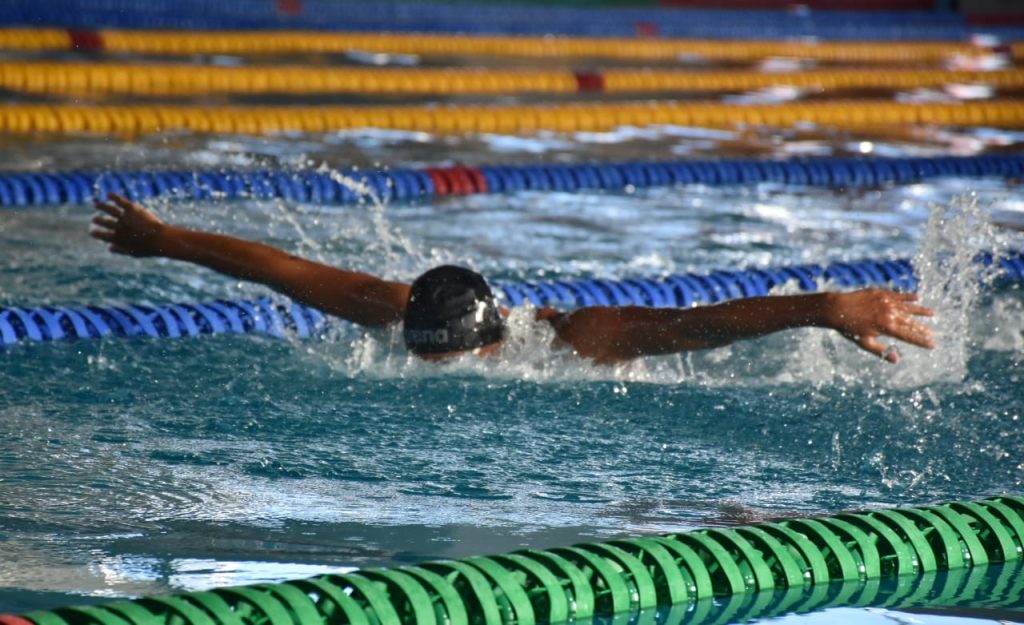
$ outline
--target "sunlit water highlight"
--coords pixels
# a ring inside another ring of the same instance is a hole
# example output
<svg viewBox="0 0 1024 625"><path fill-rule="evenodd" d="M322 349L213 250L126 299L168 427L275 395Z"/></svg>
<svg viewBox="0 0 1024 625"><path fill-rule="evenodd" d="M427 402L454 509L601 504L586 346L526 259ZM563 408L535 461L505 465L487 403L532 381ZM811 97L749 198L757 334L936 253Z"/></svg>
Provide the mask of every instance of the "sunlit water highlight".
<svg viewBox="0 0 1024 625"><path fill-rule="evenodd" d="M511 343L496 360L465 358L438 368L408 357L394 332L367 332L338 323L326 340L306 342L222 336L191 340L118 340L17 346L0 353L0 582L0 611L61 605L85 596L119 596L289 578L338 567L386 565L615 536L883 505L967 499L1019 490L1024 468L1021 410L1022 299L1016 288L978 288L977 267L967 261L979 250L1019 249L1023 203L1014 183L941 179L932 183L858 192L779 187L624 190L620 193L542 193L454 198L430 205L323 207L268 201L153 204L161 216L176 223L260 239L327 262L407 280L441 261L467 264L494 278L611 277L878 257L916 257L925 304L937 307L938 351L903 348L903 363L891 367L822 330L800 330L718 350L597 368L551 347L550 333L533 326L530 310L515 311ZM7 212L0 221L0 304L11 305L192 301L266 294L265 290L166 260L113 258L85 234L90 212L79 206ZM359 149L378 141L396 166L427 156L374 134ZM238 161L234 138L206 165ZM511 156L525 159L543 140L504 146ZM476 161L493 160L475 145L453 145ZM280 160L303 161L294 145L282 142ZM552 139L552 150L585 151L575 143Z"/></svg>

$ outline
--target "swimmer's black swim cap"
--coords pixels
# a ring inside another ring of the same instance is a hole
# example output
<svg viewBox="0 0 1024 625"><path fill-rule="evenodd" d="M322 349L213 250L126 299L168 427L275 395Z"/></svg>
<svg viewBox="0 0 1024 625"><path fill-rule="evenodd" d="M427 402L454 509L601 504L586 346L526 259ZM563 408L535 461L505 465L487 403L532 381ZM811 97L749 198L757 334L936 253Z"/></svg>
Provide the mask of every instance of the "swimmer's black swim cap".
<svg viewBox="0 0 1024 625"><path fill-rule="evenodd" d="M429 270L412 283L405 314L403 333L405 342L410 351L420 354L432 354L470 350L499 341L506 336L505 323L494 301L493 293L481 275L463 267L445 265Z"/></svg>

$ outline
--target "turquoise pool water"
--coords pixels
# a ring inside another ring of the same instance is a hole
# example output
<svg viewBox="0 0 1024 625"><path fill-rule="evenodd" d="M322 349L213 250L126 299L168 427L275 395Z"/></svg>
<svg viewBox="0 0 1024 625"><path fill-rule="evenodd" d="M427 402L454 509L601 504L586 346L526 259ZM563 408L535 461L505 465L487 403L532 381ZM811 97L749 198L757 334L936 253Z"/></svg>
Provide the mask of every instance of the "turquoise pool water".
<svg viewBox="0 0 1024 625"><path fill-rule="evenodd" d="M514 342L496 362L465 360L438 368L411 360L389 333L371 333L338 324L326 340L296 341L224 336L176 340L107 340L14 346L0 353L0 613L120 597L298 577L340 567L384 566L605 538L863 508L1019 493L1024 472L1021 293L1005 286L974 291L972 268L954 266L923 272L943 347L929 355L907 348L903 364L890 367L821 330L796 331L711 352L652 359L617 368L592 368L525 330L527 312L516 313ZM491 278L612 277L927 253L927 258L967 256L979 249L1021 248L1024 198L1015 182L952 180L858 192L776 187L625 189L620 193L542 193L454 198L432 205L321 207L270 201L153 204L166 220L266 241L328 262L406 279L441 261L470 264ZM265 290L179 263L114 257L87 236L88 208L47 206L0 215L0 305L159 303L264 294ZM9 169L280 164L437 164L432 136L398 133L352 133L336 136L269 139L161 137L117 146L87 139L17 145ZM643 152L648 159L711 152L728 137L666 130L571 137L445 139L445 156L472 163L588 160ZM807 141L806 151L841 152L845 143ZM924 148L879 143L877 153L907 153ZM862 620L883 617L857 608Z"/></svg>

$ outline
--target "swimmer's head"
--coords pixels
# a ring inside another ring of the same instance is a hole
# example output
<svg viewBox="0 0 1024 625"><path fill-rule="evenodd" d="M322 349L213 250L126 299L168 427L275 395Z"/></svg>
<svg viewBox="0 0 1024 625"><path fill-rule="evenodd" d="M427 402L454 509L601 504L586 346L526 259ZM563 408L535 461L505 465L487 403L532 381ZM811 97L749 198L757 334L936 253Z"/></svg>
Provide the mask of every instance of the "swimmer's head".
<svg viewBox="0 0 1024 625"><path fill-rule="evenodd" d="M408 349L419 356L433 356L467 351L498 343L506 337L507 333L505 322L495 303L493 293L481 275L467 268L445 265L429 270L412 283L404 319L403 336Z"/></svg>

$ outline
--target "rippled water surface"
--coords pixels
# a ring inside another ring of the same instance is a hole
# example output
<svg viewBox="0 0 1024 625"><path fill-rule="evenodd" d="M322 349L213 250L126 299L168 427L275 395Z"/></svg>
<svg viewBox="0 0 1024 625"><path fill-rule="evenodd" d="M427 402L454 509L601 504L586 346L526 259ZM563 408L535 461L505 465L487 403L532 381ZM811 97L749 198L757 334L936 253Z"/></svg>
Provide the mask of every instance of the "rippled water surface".
<svg viewBox="0 0 1024 625"><path fill-rule="evenodd" d="M799 330L711 352L644 360L627 366L598 368L549 348L549 336L529 333L528 312L516 313L514 343L494 362L464 360L440 368L411 360L389 333L368 333L338 323L324 341L287 341L253 337L86 341L14 346L0 354L0 613L88 600L304 576L330 568L390 565L594 539L877 506L971 498L1019 491L1024 472L1021 294L1005 284L966 294L955 270L924 267L943 347L927 355L908 347L898 367L879 362L823 330ZM469 264L491 278L616 277L876 257L949 257L985 248L1019 248L1024 197L1013 181L942 180L911 186L852 192L778 187L624 189L620 192L546 193L451 198L432 205L321 207L277 201L153 204L160 216L175 223L258 239L338 265L407 280L440 261ZM0 215L0 305L155 303L241 297L266 292L178 262L114 257L86 235L90 210L77 206L25 209ZM258 162L405 165L436 162L428 136L351 133L323 138L164 140L119 149L94 141L20 145L12 168L181 166L204 167ZM656 136L451 139L444 155L475 163L599 159L606 140L659 156L695 153L704 139L668 131Z"/></svg>

